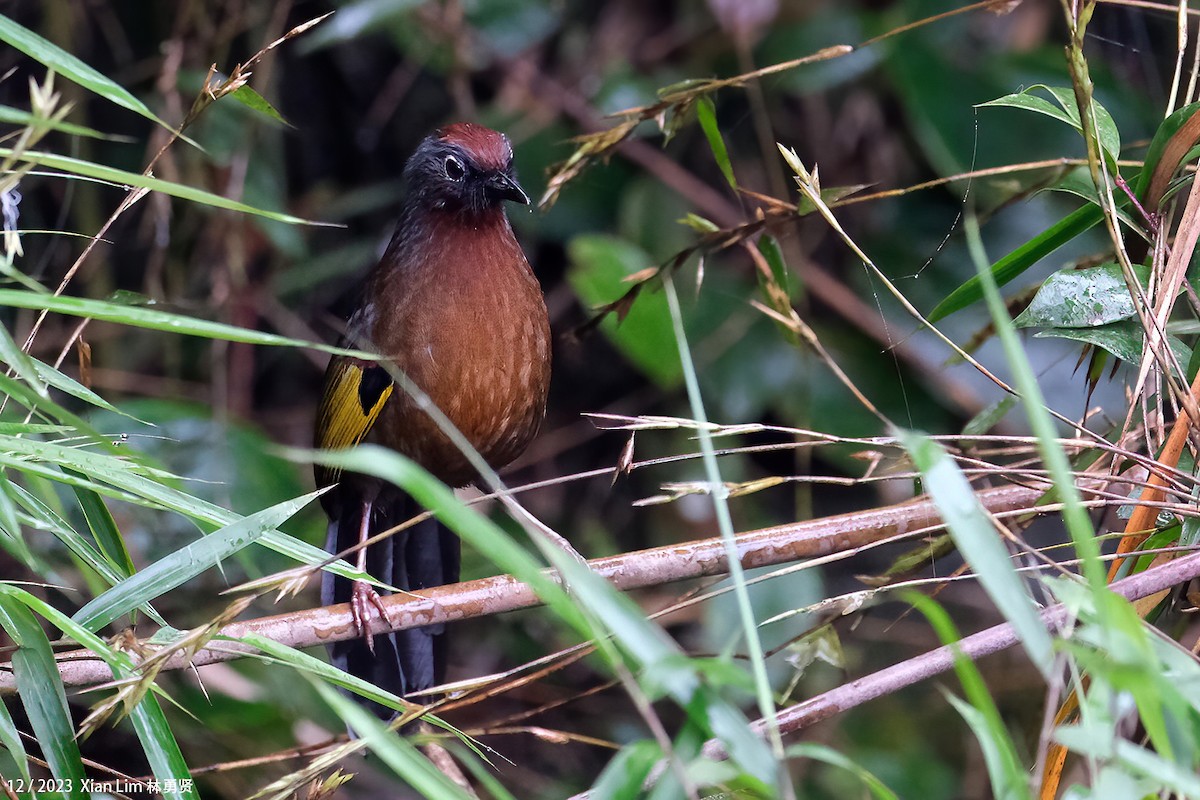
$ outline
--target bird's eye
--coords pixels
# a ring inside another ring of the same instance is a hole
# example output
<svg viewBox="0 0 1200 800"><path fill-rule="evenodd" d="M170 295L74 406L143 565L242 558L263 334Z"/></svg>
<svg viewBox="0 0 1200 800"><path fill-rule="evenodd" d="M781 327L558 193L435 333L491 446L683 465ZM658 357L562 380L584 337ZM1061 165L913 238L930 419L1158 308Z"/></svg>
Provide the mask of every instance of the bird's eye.
<svg viewBox="0 0 1200 800"><path fill-rule="evenodd" d="M451 180L457 182L463 178L466 170L462 162L456 156L448 156L445 161L444 166L446 176Z"/></svg>

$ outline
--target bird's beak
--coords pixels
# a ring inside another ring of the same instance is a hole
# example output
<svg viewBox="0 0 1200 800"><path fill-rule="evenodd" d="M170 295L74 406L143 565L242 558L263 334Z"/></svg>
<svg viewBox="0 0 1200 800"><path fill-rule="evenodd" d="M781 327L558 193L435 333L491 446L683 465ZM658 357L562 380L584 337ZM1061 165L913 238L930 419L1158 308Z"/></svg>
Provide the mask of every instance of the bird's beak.
<svg viewBox="0 0 1200 800"><path fill-rule="evenodd" d="M492 198L500 200L510 200L527 206L530 202L530 198L514 178L505 173L500 172L489 178L486 185L487 191Z"/></svg>

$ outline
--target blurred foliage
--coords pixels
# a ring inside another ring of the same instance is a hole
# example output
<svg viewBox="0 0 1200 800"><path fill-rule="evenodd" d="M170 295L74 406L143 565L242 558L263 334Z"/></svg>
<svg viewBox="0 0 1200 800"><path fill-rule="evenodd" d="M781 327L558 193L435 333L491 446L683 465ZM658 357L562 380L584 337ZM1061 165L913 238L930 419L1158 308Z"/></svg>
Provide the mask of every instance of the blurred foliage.
<svg viewBox="0 0 1200 800"><path fill-rule="evenodd" d="M848 234L919 309L929 311L975 274L961 229L964 206L979 214L991 256L1009 253L1080 207L1078 195L1040 191L1068 179L1063 159L1084 157L1083 139L1064 120L988 103L1034 86L1067 87L1063 23L1054 4L995 4L906 29L902 26L959 9L945 0L757 3L742 17L736 0L574 3L557 0L327 0L130 3L13 0L0 11L130 91L131 104L106 101L63 65L54 87L71 107L58 128L37 149L138 175L168 141L168 128L186 118L214 63L219 78L297 24L337 10L314 30L269 52L253 69L246 92L212 103L154 165L153 177L275 213L331 225L302 225L150 193L115 221L71 278L68 295L181 314L306 341L331 342L394 224L404 159L430 129L457 118L475 119L509 133L525 189L540 197L579 135L611 129L603 115L664 102L658 90L691 80L729 77L847 44L855 51L718 90L697 109L680 109L669 143L651 118L630 125L628 141L566 183L548 210L511 215L546 293L557 341L549 417L540 438L505 477L513 486L616 465L628 434L600 432L583 414L690 416L665 295L650 282L621 313L589 327L595 308L617 301L639 279L697 242L697 217L723 229L751 221L771 204L730 185L792 204L801 199L775 141L818 168L822 188L866 187L831 205ZM177 551L200 534L301 495L312 486L307 468L281 457L275 445L307 447L325 356L317 351L149 331L130 320L89 323L76 343L78 317L49 315L29 354L49 364L67 347L62 370L120 410L57 389L40 422L88 425L112 443L112 454L198 501L189 515L128 497L106 503L133 562L141 568ZM787 217L772 265L792 302L837 363L887 418L912 428L955 432L995 401L994 390L919 327L817 214ZM821 360L750 304L769 301L763 277L742 247L730 246L684 260L678 272L685 327L710 419L865 437L887 433ZM273 665L248 660L161 679L173 701L160 708L204 797L243 798L308 762L298 750L339 735L344 723L312 685ZM450 717L462 729L480 729L547 704L515 733L484 735L499 781L520 798L555 798L588 788L622 746L621 766L654 763L643 720L619 688L581 696L610 677L597 656ZM815 726L805 742L829 745L906 799L990 797L987 771L962 722L936 687L920 686ZM698 458L638 469L610 486L610 476L556 483L522 497L531 510L589 557L716 535L717 521L707 496L635 508L668 482L704 480ZM69 615L113 582L68 534L91 529L78 498L56 476L15 474L0 485L0 517L32 535L0 538L2 575ZM1126 144L1120 158L1138 158L1161 120L1174 53L1174 15L1102 4L1089 43L1095 92ZM56 288L134 180L69 179L50 163L19 178L22 257L4 269L10 283ZM797 699L934 646L938 638L893 603L836 622L844 668L817 661L801 669L785 645L819 621L814 611L764 628L772 687ZM576 641L534 611L458 624L451 673L457 680L500 672ZM847 486L791 481L729 501L738 531L878 505L912 495L913 480ZM293 565L280 553L257 546L236 552L154 602L152 611L178 629L204 623L226 608L225 588ZM862 587L855 575L880 573L904 550L895 547L751 587L759 621ZM780 476L861 477L870 461L850 447L732 452L720 460L726 482ZM1044 687L1030 665L1014 657L979 665L1021 758L1032 764ZM690 654L727 656L745 649L730 596L669 614L661 623ZM1021 262L1020 283L1103 274L1113 290L1103 231L1080 226L1061 250ZM15 135L46 68L12 46L0 48L0 127ZM862 776L809 754L792 764L798 797L866 796ZM1043 333L1098 345L1125 359L1141 352L1140 330L1072 326L1053 303ZM129 775L150 770L125 722L80 744L83 755ZM338 797L401 796L381 759L350 756L343 768L358 773ZM697 451L692 430L638 432L638 461ZM963 630L997 620L974 585L941 596ZM945 181L929 189L857 203L857 196L994 167L1036 163L1037 167ZM1075 414L1084 400L1084 379L1050 381L1048 405ZM298 541L320 547L324 518L310 507L282 527ZM663 586L634 595L644 611L660 610L702 586ZM755 717L750 695L712 666L713 694ZM1074 352L1028 339L1035 370L1049 373ZM38 311L8 306L4 323L17 345L31 332ZM278 603L258 598L247 617L316 605L316 590ZM956 314L943 327L961 342L988 324L980 314ZM464 577L493 574L490 556L467 549ZM670 730L696 733L680 708L656 704ZM1126 415L1116 386L1097 395L1112 419ZM737 437L741 448L790 439L766 430ZM21 423L36 399L6 407L1 422ZM31 728L19 704L0 733ZM943 576L958 565L952 556L921 573ZM93 695L70 697L76 724ZM231 511L228 520L208 516L200 501ZM990 341L979 353L990 366L1002 360ZM18 769L1 751L0 775ZM1139 670L1159 663L1140 649Z"/></svg>

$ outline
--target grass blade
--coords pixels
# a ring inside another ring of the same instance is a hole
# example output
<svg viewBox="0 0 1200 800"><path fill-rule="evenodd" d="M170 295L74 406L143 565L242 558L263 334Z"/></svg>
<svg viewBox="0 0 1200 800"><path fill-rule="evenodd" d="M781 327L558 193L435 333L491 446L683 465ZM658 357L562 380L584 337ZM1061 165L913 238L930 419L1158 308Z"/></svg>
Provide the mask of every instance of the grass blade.
<svg viewBox="0 0 1200 800"><path fill-rule="evenodd" d="M97 630L128 612L145 604L184 583L261 538L276 528L325 491L320 490L284 502L245 517L157 561L90 601L73 616L73 621L90 630Z"/></svg>
<svg viewBox="0 0 1200 800"><path fill-rule="evenodd" d="M378 355L238 327L145 307L63 295L37 294L13 289L0 289L0 306L40 310L144 328L225 341L260 345L300 347L358 358L377 359Z"/></svg>
<svg viewBox="0 0 1200 800"><path fill-rule="evenodd" d="M1089 204L1078 209L1060 220L1032 239L1018 247L991 265L989 269L992 279L997 286L1002 286L1019 276L1037 262L1102 221L1103 213L1098 206ZM977 274L962 284L936 306L928 316L930 323L936 322L980 300L983 296L982 280Z"/></svg>
<svg viewBox="0 0 1200 800"><path fill-rule="evenodd" d="M152 694L146 693L140 697L129 711L129 716L155 777L162 784L160 788L167 798L188 798L197 796L193 790L184 788L190 785L190 772L157 700ZM104 641L73 621L61 612L25 591L14 587L1 587L0 600L20 605L46 619L63 633L94 653L109 665L116 679L121 680L131 678L136 673L136 666L129 655L111 649ZM53 678L58 681L57 666Z"/></svg>
<svg viewBox="0 0 1200 800"><path fill-rule="evenodd" d="M284 213L257 208L207 191L184 185L79 159L38 151L26 151L16 152L10 148L0 148L0 156L7 157L15 156L24 162L60 170L64 172L113 183L121 186L142 188L208 206L262 217L289 224L320 225L325 223L307 220Z"/></svg>
<svg viewBox="0 0 1200 800"><path fill-rule="evenodd" d="M27 781L31 778L28 763L28 756L24 748L20 735L5 703L0 703L0 745L17 767L20 777Z"/></svg>
<svg viewBox="0 0 1200 800"><path fill-rule="evenodd" d="M983 252L977 220L973 213L967 213L964 220L968 246L976 266L991 317L1013 375L1031 428L1038 441L1038 451L1054 482L1055 488L1064 506L1062 516L1082 564L1082 572L1096 597L1098 608L1103 608L1103 596L1116 598L1106 589L1106 574L1100 559L1100 548L1074 479L1070 463L1058 439L1053 419L1048 411L1036 376L1021 343Z"/></svg>
<svg viewBox="0 0 1200 800"><path fill-rule="evenodd" d="M369 749L416 790L431 800L471 800L471 796L437 769L419 750L358 704L347 698L321 681L313 680L314 685L325 701L359 737L366 741Z"/></svg>
<svg viewBox="0 0 1200 800"><path fill-rule="evenodd" d="M4 15L0 15L0 39L6 43L71 81L118 105L133 111L170 130L169 126L159 118L129 91L74 56Z"/></svg>
<svg viewBox="0 0 1200 800"><path fill-rule="evenodd" d="M1054 658L1051 638L1040 618L1022 579L1013 567L1009 551L1005 547L965 476L941 446L921 434L910 431L898 431L897 435L923 476L925 488L936 504L958 549L978 576L981 584L997 608L1013 626L1032 662L1046 678L1050 677Z"/></svg>
<svg viewBox="0 0 1200 800"><path fill-rule="evenodd" d="M950 695L949 701L958 710L974 733L983 751L993 790L993 796L1005 800L1030 800L1027 775L997 707L980 672L972 662L958 651L956 646L960 637L950 617L942 607L930 598L913 592L905 594L908 600L927 617L942 642L954 651L954 667L970 704Z"/></svg>
<svg viewBox="0 0 1200 800"><path fill-rule="evenodd" d="M717 164L730 187L737 193L738 185L734 174L729 155L716 119L715 103L709 96L702 96L697 100L696 107L697 118L706 137L711 151Z"/></svg>
<svg viewBox="0 0 1200 800"><path fill-rule="evenodd" d="M64 786L64 796L72 800L89 797L81 788L85 774L63 686L48 638L32 612L7 592L0 593L0 623L17 645L11 661L18 692L40 747L53 775Z"/></svg>

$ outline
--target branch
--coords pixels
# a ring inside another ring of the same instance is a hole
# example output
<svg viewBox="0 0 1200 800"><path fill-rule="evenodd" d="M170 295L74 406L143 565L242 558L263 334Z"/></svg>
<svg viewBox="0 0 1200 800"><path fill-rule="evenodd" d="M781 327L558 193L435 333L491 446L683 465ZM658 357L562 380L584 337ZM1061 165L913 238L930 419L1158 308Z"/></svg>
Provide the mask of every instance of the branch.
<svg viewBox="0 0 1200 800"><path fill-rule="evenodd" d="M1003 623L968 636L949 646L943 646L852 681L779 711L776 718L780 731L785 735L794 734L821 721L950 670L953 666L956 654L974 660L1002 651L1018 643L1018 636L1010 624ZM1132 601L1164 591L1200 576L1200 553L1194 553L1113 583L1109 587L1114 593ZM1060 604L1044 609L1040 615L1042 622L1052 633L1058 633L1068 622L1069 614L1066 606ZM702 757L724 761L728 756L722 741L714 739L704 743ZM659 762L644 783L648 787L656 783L665 768L665 762ZM760 737L766 734L766 723L760 718L751 724L752 731ZM589 800L590 791L572 796L569 800Z"/></svg>
<svg viewBox="0 0 1200 800"><path fill-rule="evenodd" d="M871 700L947 671L953 666L955 650L972 661L999 652L1018 643L1019 639L1010 624L1003 623L965 637L951 646L943 646L901 663L893 665L792 706L780 712L779 721L787 733L793 733L825 719ZM1169 562L1116 582L1109 587L1114 593L1132 601L1168 590L1200 576L1200 552ZM1058 604L1043 610L1039 616L1050 631L1057 634L1070 619L1065 605ZM709 742L704 749L706 755L724 758L719 743ZM762 732L761 720L752 724L757 734Z"/></svg>
<svg viewBox="0 0 1200 800"><path fill-rule="evenodd" d="M892 538L908 538L940 529L943 525L934 504L926 498L886 507L761 529L738 535L736 542L743 567L754 568L851 551ZM372 634L473 618L537 606L542 603L532 589L507 574L382 598L389 620L374 617L371 622ZM190 657L183 651L168 659L162 669L178 669L226 661L258 653L256 649L237 640L253 633L299 649L352 639L358 636L348 603L231 623L223 628L209 644ZM715 538L590 560L589 567L622 591L687 579L726 574L729 568L722 539ZM1056 510L1054 505L1029 508L1043 496L1046 489L1012 486L978 491L979 500L992 514L1041 513ZM66 686L93 686L112 681L111 669L87 649L58 654L60 676ZM0 674L0 695L15 693L14 677L6 664ZM151 651L154 647L143 639L139 646Z"/></svg>

